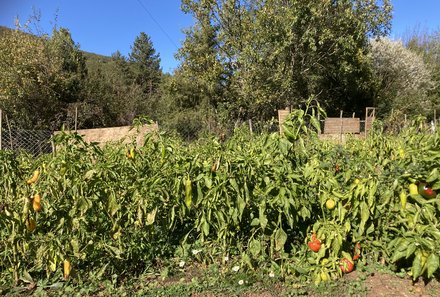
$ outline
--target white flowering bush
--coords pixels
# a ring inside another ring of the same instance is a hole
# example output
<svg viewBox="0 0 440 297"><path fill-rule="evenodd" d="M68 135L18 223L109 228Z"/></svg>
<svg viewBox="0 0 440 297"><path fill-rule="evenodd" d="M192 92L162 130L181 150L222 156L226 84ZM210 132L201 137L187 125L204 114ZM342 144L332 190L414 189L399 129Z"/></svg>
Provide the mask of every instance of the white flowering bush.
<svg viewBox="0 0 440 297"><path fill-rule="evenodd" d="M401 114L426 114L430 112L432 105L430 101L429 92L434 86L431 72L421 56L405 47L401 41L394 41L387 38L382 38L375 40L371 40L371 48L372 70L375 83L374 90L375 105L378 107L380 114L385 115L389 114L392 110Z"/></svg>

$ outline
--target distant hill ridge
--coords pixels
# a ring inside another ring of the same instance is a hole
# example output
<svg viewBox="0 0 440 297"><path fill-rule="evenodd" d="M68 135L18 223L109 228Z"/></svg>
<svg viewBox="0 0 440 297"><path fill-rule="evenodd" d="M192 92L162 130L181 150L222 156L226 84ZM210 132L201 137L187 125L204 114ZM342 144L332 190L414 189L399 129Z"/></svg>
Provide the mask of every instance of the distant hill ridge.
<svg viewBox="0 0 440 297"><path fill-rule="evenodd" d="M98 68L101 68L102 71L108 71L111 66L114 63L111 57L94 53L88 52L81 50L81 51L86 58L86 62L88 70L90 71L94 71ZM14 29L3 26L0 25L0 38L5 34L14 30ZM28 34L30 33L24 32L22 33L24 34Z"/></svg>

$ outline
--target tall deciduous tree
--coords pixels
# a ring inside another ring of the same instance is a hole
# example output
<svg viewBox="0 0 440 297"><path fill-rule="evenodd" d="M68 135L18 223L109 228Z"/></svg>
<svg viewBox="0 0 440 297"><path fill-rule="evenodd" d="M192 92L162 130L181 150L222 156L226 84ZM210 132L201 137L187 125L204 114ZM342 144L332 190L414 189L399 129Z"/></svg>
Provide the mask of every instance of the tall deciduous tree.
<svg viewBox="0 0 440 297"><path fill-rule="evenodd" d="M57 129L66 116L66 110L69 103L81 100L81 94L87 73L84 59L77 45L73 41L67 29L54 30L52 37L45 35L37 37L17 29L4 34L0 40L0 92L0 107L6 111L12 122L23 128L48 128Z"/></svg>
<svg viewBox="0 0 440 297"><path fill-rule="evenodd" d="M187 39L179 55L182 62L180 69L186 77L190 77L206 85L217 86L221 92L217 92L237 114L245 113L247 117L266 118L272 116L276 108L300 104L311 95L317 95L330 111L341 108L358 109L371 103L372 99L368 83L371 78L368 57L369 38L386 35L390 30L391 6L388 0L379 1L373 0L227 0L183 0L183 9L194 16L196 24L187 34ZM196 40L206 40L205 47L191 41ZM204 89L200 88L199 93L192 96L199 96Z"/></svg>

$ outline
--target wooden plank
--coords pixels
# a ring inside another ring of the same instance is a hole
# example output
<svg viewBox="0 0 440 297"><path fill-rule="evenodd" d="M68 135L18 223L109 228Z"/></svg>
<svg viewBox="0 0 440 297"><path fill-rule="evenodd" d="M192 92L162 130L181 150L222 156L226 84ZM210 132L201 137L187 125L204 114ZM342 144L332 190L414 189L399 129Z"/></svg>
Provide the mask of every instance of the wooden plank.
<svg viewBox="0 0 440 297"><path fill-rule="evenodd" d="M350 133L360 133L360 118L326 118L324 125L324 133L327 134L333 134Z"/></svg>
<svg viewBox="0 0 440 297"><path fill-rule="evenodd" d="M282 130L282 126L290 112L289 110L278 110L278 115L279 125L280 133L284 132Z"/></svg>

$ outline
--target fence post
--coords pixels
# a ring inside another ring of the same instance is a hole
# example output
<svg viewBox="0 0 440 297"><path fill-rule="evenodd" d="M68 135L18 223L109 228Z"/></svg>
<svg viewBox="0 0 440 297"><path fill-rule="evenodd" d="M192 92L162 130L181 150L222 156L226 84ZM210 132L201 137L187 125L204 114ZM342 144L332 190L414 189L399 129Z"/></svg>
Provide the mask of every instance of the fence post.
<svg viewBox="0 0 440 297"><path fill-rule="evenodd" d="M249 124L250 134L252 135L253 134L253 130L252 119L250 119L248 120Z"/></svg>
<svg viewBox="0 0 440 297"><path fill-rule="evenodd" d="M75 106L75 134L77 131L77 120L78 110L77 106Z"/></svg>
<svg viewBox="0 0 440 297"><path fill-rule="evenodd" d="M14 150L13 143L12 134L10 124L8 120L7 114L5 114L5 120L8 127L9 135L10 145L10 149L13 150Z"/></svg>
<svg viewBox="0 0 440 297"><path fill-rule="evenodd" d="M2 109L0 109L0 150L2 150Z"/></svg>
<svg viewBox="0 0 440 297"><path fill-rule="evenodd" d="M317 132L320 134L322 134L321 127L320 113L318 111L317 117L319 126L319 130Z"/></svg>
<svg viewBox="0 0 440 297"><path fill-rule="evenodd" d="M341 109L340 114L340 144L342 143L343 137L343 112Z"/></svg>
<svg viewBox="0 0 440 297"><path fill-rule="evenodd" d="M3 117L3 112L0 108L0 152L2 149L2 139L3 123L2 124Z"/></svg>

